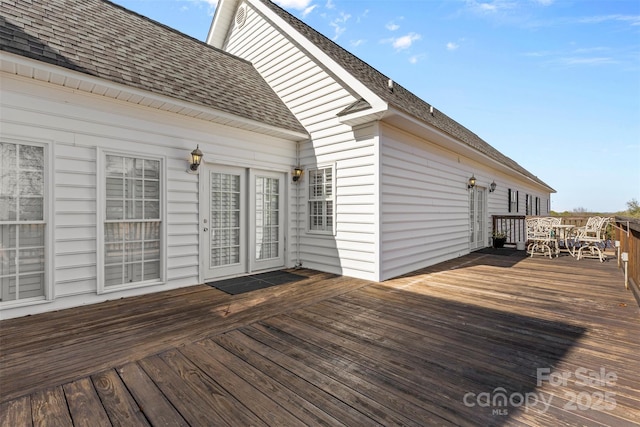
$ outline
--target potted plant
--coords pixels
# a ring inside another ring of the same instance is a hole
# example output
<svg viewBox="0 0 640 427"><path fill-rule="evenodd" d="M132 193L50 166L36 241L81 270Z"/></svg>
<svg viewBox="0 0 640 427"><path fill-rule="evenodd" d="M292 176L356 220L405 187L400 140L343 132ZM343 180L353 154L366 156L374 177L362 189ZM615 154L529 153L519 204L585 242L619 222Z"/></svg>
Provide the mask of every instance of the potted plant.
<svg viewBox="0 0 640 427"><path fill-rule="evenodd" d="M492 235L493 247L496 248L500 248L504 247L505 241L506 243L507 236L506 232L502 231L493 231Z"/></svg>

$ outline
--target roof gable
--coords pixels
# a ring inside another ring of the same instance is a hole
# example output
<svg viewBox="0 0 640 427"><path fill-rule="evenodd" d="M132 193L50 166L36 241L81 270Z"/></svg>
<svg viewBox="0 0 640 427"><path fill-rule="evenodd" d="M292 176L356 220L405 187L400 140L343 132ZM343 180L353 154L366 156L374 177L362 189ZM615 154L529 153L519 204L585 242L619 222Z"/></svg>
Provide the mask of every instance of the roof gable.
<svg viewBox="0 0 640 427"><path fill-rule="evenodd" d="M269 0L249 0L253 2L259 2L263 4L303 37L309 40L340 67L353 76L391 108L402 112L429 126L443 132L491 159L500 163L551 191L555 191L541 180L516 162L502 153L471 131L432 106L396 82L390 85L390 78L346 50ZM369 99L357 103L341 113L341 115L356 112L362 112Z"/></svg>
<svg viewBox="0 0 640 427"><path fill-rule="evenodd" d="M222 51L106 0L35 0L31 2L3 2L0 19L0 50L37 60L120 84L210 108L275 127L302 134L307 132L250 63Z"/></svg>

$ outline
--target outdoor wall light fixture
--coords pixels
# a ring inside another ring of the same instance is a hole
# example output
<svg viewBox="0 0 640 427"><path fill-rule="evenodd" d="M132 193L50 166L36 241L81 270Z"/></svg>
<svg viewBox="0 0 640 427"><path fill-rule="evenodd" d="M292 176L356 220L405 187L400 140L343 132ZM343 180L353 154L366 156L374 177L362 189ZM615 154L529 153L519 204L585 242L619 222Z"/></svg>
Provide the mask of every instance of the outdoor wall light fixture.
<svg viewBox="0 0 640 427"><path fill-rule="evenodd" d="M199 145L197 145L196 149L194 149L191 153L191 158L190 171L194 171L193 172L197 171L199 166L200 166L203 156L203 152L199 149Z"/></svg>
<svg viewBox="0 0 640 427"><path fill-rule="evenodd" d="M490 185L490 187L489 191L490 193L495 191L497 185L494 180Z"/></svg>
<svg viewBox="0 0 640 427"><path fill-rule="evenodd" d="M472 175L472 176L468 181L468 189L475 187L476 183L476 179L474 175Z"/></svg>
<svg viewBox="0 0 640 427"><path fill-rule="evenodd" d="M295 182L299 181L303 174L303 169L298 166L299 167L294 168L292 172L292 178L293 182Z"/></svg>

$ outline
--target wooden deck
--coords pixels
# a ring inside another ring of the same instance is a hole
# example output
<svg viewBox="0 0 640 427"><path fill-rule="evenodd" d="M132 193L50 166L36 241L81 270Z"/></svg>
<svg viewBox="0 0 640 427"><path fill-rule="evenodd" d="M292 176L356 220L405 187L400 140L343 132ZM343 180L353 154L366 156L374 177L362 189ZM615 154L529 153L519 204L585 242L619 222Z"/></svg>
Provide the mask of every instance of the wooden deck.
<svg viewBox="0 0 640 427"><path fill-rule="evenodd" d="M376 283L304 270L295 271L309 279L233 297L204 285L41 315L0 322L0 426L46 425L61 426L161 426L336 425L357 426L382 425L524 425L533 426L594 425L620 426L640 424L640 312L630 292L624 290L622 275L613 261L535 258L472 254L388 282Z"/></svg>

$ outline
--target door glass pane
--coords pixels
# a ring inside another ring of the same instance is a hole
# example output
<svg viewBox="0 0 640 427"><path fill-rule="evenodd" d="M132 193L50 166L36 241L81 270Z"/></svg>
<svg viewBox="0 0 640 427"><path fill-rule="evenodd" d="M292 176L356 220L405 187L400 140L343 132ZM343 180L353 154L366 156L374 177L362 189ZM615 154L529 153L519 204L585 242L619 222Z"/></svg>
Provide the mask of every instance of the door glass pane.
<svg viewBox="0 0 640 427"><path fill-rule="evenodd" d="M485 192L484 189L477 189L477 198L476 221L477 225L476 246L479 247L483 246L485 221L484 220L484 196Z"/></svg>
<svg viewBox="0 0 640 427"><path fill-rule="evenodd" d="M255 256L256 260L263 260L278 257L279 251L279 205L280 201L279 186L279 179L276 178L256 176L256 216L255 233L256 249Z"/></svg>
<svg viewBox="0 0 640 427"><path fill-rule="evenodd" d="M240 263L240 257L240 175L210 172L211 196L209 221L210 225L210 267L216 267Z"/></svg>
<svg viewBox="0 0 640 427"><path fill-rule="evenodd" d="M469 203L470 209L469 213L470 229L469 240L472 245L474 243L475 225L475 188L471 188L469 192Z"/></svg>

